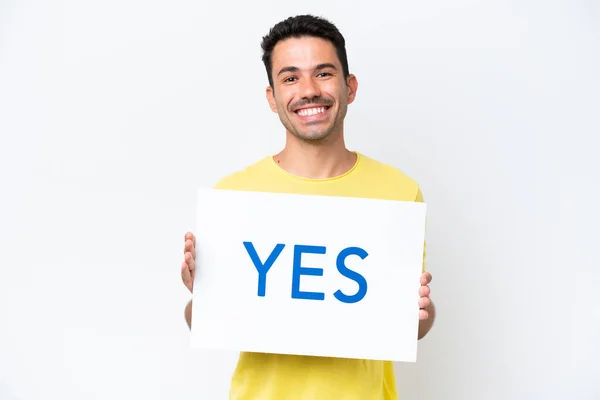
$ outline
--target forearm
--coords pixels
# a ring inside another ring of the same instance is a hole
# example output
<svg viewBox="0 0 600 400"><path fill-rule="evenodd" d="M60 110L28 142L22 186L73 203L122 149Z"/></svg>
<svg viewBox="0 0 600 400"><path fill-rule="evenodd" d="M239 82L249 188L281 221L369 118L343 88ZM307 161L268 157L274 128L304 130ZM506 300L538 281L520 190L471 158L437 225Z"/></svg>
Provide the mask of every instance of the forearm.
<svg viewBox="0 0 600 400"><path fill-rule="evenodd" d="M424 310L428 312L428 318L424 320L419 321L418 336L419 340L426 336L431 329L434 323L436 310L433 302L429 302L431 303Z"/></svg>
<svg viewBox="0 0 600 400"><path fill-rule="evenodd" d="M185 319L189 328L191 329L191 325L192 309L192 300L190 300L187 304L184 311Z"/></svg>

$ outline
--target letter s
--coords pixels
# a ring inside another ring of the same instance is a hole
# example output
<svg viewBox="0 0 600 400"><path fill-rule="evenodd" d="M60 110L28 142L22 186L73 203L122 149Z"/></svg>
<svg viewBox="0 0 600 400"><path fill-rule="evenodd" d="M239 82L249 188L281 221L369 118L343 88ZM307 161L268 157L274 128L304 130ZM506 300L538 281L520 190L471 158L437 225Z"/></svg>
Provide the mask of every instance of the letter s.
<svg viewBox="0 0 600 400"><path fill-rule="evenodd" d="M344 276L358 283L359 289L356 294L349 296L338 290L333 295L340 301L346 303L355 303L363 299L367 292L367 280L360 274L347 268L345 265L345 259L350 255L358 255L361 259L365 259L369 255L364 249L357 247L348 247L339 253L336 263L338 271Z"/></svg>

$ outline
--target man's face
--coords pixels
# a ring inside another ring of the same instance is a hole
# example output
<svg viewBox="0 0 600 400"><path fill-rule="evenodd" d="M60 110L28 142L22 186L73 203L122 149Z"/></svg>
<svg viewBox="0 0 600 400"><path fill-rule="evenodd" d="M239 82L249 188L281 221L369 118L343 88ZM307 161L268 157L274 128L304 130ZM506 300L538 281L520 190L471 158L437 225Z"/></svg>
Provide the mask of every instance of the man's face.
<svg viewBox="0 0 600 400"><path fill-rule="evenodd" d="M292 38L279 42L275 47L272 54L272 66L273 88L267 87L267 96L272 110L278 114L281 121L289 133L301 139L313 141L322 140L334 135L341 134L348 105L354 100L357 84L356 78L352 75L346 80L334 45L328 41L318 38Z"/></svg>

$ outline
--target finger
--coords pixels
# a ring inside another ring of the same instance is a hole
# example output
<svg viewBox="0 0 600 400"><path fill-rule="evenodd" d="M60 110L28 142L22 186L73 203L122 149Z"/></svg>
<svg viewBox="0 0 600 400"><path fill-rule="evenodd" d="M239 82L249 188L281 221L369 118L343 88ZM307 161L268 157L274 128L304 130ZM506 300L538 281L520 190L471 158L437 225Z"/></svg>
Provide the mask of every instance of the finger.
<svg viewBox="0 0 600 400"><path fill-rule="evenodd" d="M187 232L184 237L184 242L186 242L186 244L189 240L194 248L196 243L196 238L194 234L191 232Z"/></svg>
<svg viewBox="0 0 600 400"><path fill-rule="evenodd" d="M184 283L187 287L187 285L192 282L190 270L188 264L184 262L181 267L181 273L182 279Z"/></svg>
<svg viewBox="0 0 600 400"><path fill-rule="evenodd" d="M421 276L420 283L421 281L421 285L426 285L430 283L432 279L432 277L430 273L428 272L424 272Z"/></svg>
<svg viewBox="0 0 600 400"><path fill-rule="evenodd" d="M420 297L418 304L419 304L419 308L423 309L427 308L430 304L431 302L430 298L426 297L422 297L421 299Z"/></svg>
<svg viewBox="0 0 600 400"><path fill-rule="evenodd" d="M187 239L184 246L184 253L190 252L191 253L193 258L195 258L196 254L195 247L193 242L191 239Z"/></svg>
<svg viewBox="0 0 600 400"><path fill-rule="evenodd" d="M186 263L183 263L181 268L182 272L182 279L184 284L188 289L191 293L193 293L193 289L194 281L193 276L190 272L189 267Z"/></svg>
<svg viewBox="0 0 600 400"><path fill-rule="evenodd" d="M428 319L429 316L427 311L423 310L419 310L419 318L420 320L424 320Z"/></svg>
<svg viewBox="0 0 600 400"><path fill-rule="evenodd" d="M193 271L195 268L195 261L193 257L191 252L187 252L185 255L185 263L188 265L189 271Z"/></svg>
<svg viewBox="0 0 600 400"><path fill-rule="evenodd" d="M425 297L430 295L430 290L429 286L421 286L419 289L419 296L421 297Z"/></svg>

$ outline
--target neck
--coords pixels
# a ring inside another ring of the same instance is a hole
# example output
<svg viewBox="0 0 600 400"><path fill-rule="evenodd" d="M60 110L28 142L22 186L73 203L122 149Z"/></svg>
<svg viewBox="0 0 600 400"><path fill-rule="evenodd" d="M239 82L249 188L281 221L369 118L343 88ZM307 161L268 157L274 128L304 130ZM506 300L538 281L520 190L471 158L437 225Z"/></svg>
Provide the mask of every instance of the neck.
<svg viewBox="0 0 600 400"><path fill-rule="evenodd" d="M289 173L296 176L307 179L326 179L342 175L348 171L354 166L357 157L355 153L346 148L343 135L333 135L322 141L304 141L287 132L286 143L282 151L274 156L274 161L283 169Z"/></svg>

